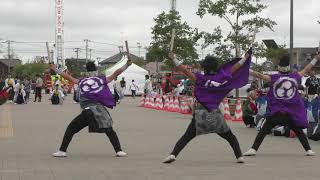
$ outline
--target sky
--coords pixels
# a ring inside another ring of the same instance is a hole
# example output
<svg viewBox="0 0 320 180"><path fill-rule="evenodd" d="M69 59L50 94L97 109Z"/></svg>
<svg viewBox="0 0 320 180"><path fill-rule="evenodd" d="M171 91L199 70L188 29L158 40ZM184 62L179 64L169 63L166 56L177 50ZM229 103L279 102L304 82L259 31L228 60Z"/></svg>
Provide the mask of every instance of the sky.
<svg viewBox="0 0 320 180"><path fill-rule="evenodd" d="M140 55L143 56L146 52L144 47L148 46L151 40L151 28L154 24L153 18L162 12L170 10L170 0L89 0L64 0L64 21L65 57L75 57L74 48L82 48L79 57L85 59L85 44L84 39L90 39L89 48L93 49L92 54L92 59L100 58L105 59L119 52L118 46L123 44L123 40L128 40L132 53L139 55L139 50L137 42L141 44ZM52 49L55 37L55 5L54 0L0 0L0 42L8 40L14 41L12 44L13 51L20 58L26 61L34 56L46 56L46 52L45 41L49 42ZM320 18L320 0L294 0L294 47L318 47L320 39L320 25L316 23ZM263 3L269 6L262 14L263 17L268 17L277 22L278 25L272 31L265 29L258 33L256 39L260 42L264 39L273 39L279 44L285 44L289 45L289 14L290 0L262 0ZM196 15L199 0L177 0L177 9L180 13L183 20L193 27L197 27L199 30L211 32L216 26L220 25L223 30L228 30L228 25L223 21L218 18L207 15L202 19ZM6 54L7 44L0 43L0 57ZM203 51L199 50L200 57L209 52L210 48Z"/></svg>

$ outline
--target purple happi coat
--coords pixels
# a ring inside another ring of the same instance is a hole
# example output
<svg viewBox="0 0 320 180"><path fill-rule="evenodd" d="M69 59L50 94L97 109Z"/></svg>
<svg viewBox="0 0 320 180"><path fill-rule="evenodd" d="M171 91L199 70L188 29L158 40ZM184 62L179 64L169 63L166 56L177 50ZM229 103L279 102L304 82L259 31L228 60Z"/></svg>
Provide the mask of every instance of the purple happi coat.
<svg viewBox="0 0 320 180"><path fill-rule="evenodd" d="M108 84L107 80L105 76L97 76L95 77L91 77L80 79L79 84L80 96L85 98L94 103L94 102L98 102L105 106L109 108L113 108L116 104L114 100L113 96L108 86Z"/></svg>
<svg viewBox="0 0 320 180"><path fill-rule="evenodd" d="M195 74L197 79L195 83L195 88L194 92L198 102L204 106L208 111L212 111L213 109L217 109L219 105L227 94L233 89L242 87L248 83L249 75L249 69L251 62L251 55L239 70L232 75L231 70L232 66L238 61L232 61L223 65L223 66L219 68L217 74L213 75L205 75L198 73Z"/></svg>
<svg viewBox="0 0 320 180"><path fill-rule="evenodd" d="M307 116L303 100L302 99L298 92L298 86L301 81L301 76L297 73L290 73L292 74L285 75L279 74L271 75L270 90L268 94L268 107L270 111L271 116L278 112L287 112L294 122L295 127L307 128L308 123Z"/></svg>

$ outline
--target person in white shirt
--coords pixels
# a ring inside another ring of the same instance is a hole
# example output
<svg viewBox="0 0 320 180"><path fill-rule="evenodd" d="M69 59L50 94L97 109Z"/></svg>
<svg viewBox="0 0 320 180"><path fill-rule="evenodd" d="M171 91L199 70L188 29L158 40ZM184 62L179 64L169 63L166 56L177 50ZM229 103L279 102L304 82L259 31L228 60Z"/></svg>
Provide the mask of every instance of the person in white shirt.
<svg viewBox="0 0 320 180"><path fill-rule="evenodd" d="M135 98L136 94L136 91L139 90L138 86L136 85L134 80L132 80L132 82L129 89L130 89L132 93L132 97Z"/></svg>
<svg viewBox="0 0 320 180"><path fill-rule="evenodd" d="M25 104L26 102L25 98L26 96L26 92L24 90L24 85L19 82L21 81L18 81L17 85L16 83L15 92L14 103L17 104Z"/></svg>
<svg viewBox="0 0 320 180"><path fill-rule="evenodd" d="M146 81L145 82L144 91L145 95L149 95L152 94L152 83L151 83L149 75L145 75Z"/></svg>
<svg viewBox="0 0 320 180"><path fill-rule="evenodd" d="M20 80L17 80L17 83L13 86L14 88L14 95L13 102L16 102L18 94L19 94L19 90L22 88L23 90L23 86L20 82Z"/></svg>
<svg viewBox="0 0 320 180"><path fill-rule="evenodd" d="M121 92L121 88L120 83L121 82L117 81L117 76L114 80L113 86L114 92L114 98L117 103L120 103L121 95L120 90Z"/></svg>

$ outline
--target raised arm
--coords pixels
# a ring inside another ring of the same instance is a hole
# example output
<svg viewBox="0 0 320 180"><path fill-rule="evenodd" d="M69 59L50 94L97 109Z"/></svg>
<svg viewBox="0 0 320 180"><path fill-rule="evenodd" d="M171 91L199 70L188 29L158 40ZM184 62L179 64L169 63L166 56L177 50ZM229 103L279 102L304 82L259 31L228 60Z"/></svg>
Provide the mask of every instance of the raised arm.
<svg viewBox="0 0 320 180"><path fill-rule="evenodd" d="M176 66L178 70L185 74L192 82L195 82L196 80L196 76L183 65L178 61L175 54L171 52L170 54L169 52L169 59L173 61Z"/></svg>
<svg viewBox="0 0 320 180"><path fill-rule="evenodd" d="M107 81L110 82L112 81L124 71L132 64L132 62L129 56L128 55L128 60L126 64L120 68L116 70L113 74L107 77Z"/></svg>
<svg viewBox="0 0 320 180"><path fill-rule="evenodd" d="M78 84L79 80L66 73L61 70L57 69L56 68L55 64L51 63L50 65L50 69L58 74L67 80L73 83Z"/></svg>
<svg viewBox="0 0 320 180"><path fill-rule="evenodd" d="M231 71L232 74L238 71L242 66L249 58L252 54L252 46L246 53L244 57L242 59L232 66Z"/></svg>
<svg viewBox="0 0 320 180"><path fill-rule="evenodd" d="M250 75L251 75L257 78L264 80L268 82L271 81L271 77L269 75L265 75L261 73L254 71L250 69Z"/></svg>
<svg viewBox="0 0 320 180"><path fill-rule="evenodd" d="M310 72L311 70L316 64L320 59L320 52L317 52L317 53L312 61L307 65L306 65L304 69L297 73L301 74L299 75L302 76L303 76Z"/></svg>

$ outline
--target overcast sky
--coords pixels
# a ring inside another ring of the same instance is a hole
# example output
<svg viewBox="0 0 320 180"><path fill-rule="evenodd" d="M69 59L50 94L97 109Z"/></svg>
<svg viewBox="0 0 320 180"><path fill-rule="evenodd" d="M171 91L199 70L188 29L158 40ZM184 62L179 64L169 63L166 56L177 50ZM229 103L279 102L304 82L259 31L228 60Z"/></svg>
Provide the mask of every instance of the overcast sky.
<svg viewBox="0 0 320 180"><path fill-rule="evenodd" d="M153 18L163 11L168 11L170 8L170 0L64 0L65 41L66 53L67 57L76 56L72 49L77 47L81 48L85 47L84 39L89 39L93 41L107 43L116 45L120 45L123 39L128 39L130 46L137 46L138 41L144 47L149 45L153 23ZM15 53L25 60L33 56L40 55L46 55L45 43L26 43L29 42L37 42L54 41L55 31L54 0L0 0L0 38L2 42L9 39L17 42L12 44ZM320 0L294 0L295 6L294 24L295 22L294 43L295 47L318 47L320 38L320 26L316 23L320 16L319 10L320 4ZM263 12L263 16L269 17L278 23L274 32L267 30L261 31L257 36L257 40L268 39L274 39L279 44L289 44L289 10L290 0L264 0L262 1L270 7ZM196 14L199 0L177 0L177 9L185 20L193 27L197 27L201 30L210 31L217 25L227 27L225 23L217 18L208 15L204 19L200 19ZM92 58L106 58L118 52L117 46L98 43L90 43L90 48L94 49L92 54ZM7 45L3 43L0 46L0 50L5 51ZM132 52L138 55L138 48L132 48ZM80 52L80 57L85 57L85 51ZM141 55L146 51L141 49ZM206 49L204 53L209 52Z"/></svg>

